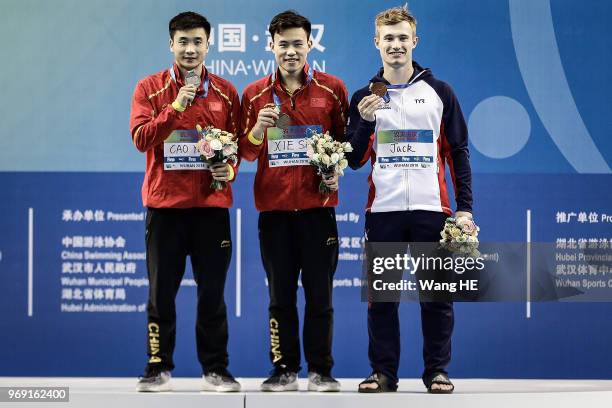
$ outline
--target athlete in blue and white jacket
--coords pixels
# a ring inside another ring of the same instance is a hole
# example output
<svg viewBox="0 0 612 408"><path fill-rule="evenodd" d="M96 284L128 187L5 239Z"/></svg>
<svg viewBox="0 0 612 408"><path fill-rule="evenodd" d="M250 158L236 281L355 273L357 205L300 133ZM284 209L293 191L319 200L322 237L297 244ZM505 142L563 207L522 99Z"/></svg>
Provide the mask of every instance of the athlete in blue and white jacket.
<svg viewBox="0 0 612 408"><path fill-rule="evenodd" d="M456 195L457 211L472 213L471 172L469 158L467 128L459 104L451 87L444 82L435 78L429 69L424 69L413 60L413 76L407 84L392 85L383 77L384 67L373 77L368 85L357 91L352 97L349 110L348 139L355 150L348 156L349 164L353 169L361 168L368 160L372 162L372 171L369 180L369 192L366 211L379 212L414 210L426 210L452 214L445 179L445 164L449 165ZM371 94L370 83L384 82L388 90L382 106L377 109L374 122L362 119L357 107L363 98ZM382 131L392 131L395 143L390 146L379 146L375 136ZM393 156L392 152L399 151L403 148L414 150L415 155ZM399 157L395 161L389 157Z"/></svg>
<svg viewBox="0 0 612 408"><path fill-rule="evenodd" d="M348 156L350 166L355 170L371 160L372 169L369 179L369 190L365 219L365 237L368 242L398 242L421 243L438 242L446 218L453 213L450 207L445 178L445 165L449 165L456 195L458 223L471 223L472 209L471 172L469 160L467 128L458 101L449 85L433 77L430 70L424 69L412 60L412 51L417 46L416 21L405 7L397 7L378 13L375 22L376 30L375 45L379 49L383 67L369 84L355 93L350 104L347 138L355 149ZM376 302L371 296L368 311L369 360L373 371L359 386L359 392L391 392L397 389L401 345L399 324L398 302ZM446 370L451 358L451 340L454 324L454 305L445 298L440 301L421 301L424 369L422 379L430 393L449 393L455 390Z"/></svg>

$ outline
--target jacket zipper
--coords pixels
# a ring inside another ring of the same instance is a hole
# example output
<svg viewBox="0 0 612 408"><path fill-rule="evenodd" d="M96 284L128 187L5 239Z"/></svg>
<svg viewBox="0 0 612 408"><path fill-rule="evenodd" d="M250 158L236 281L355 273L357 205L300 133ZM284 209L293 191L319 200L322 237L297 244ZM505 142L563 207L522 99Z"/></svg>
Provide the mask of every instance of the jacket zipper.
<svg viewBox="0 0 612 408"><path fill-rule="evenodd" d="M298 170L298 166L292 166L291 173L292 183L291 194L294 201L294 206L293 204L294 211L298 211L298 197L296 183L296 177L297 179L296 173ZM290 95L287 91L283 89L289 97L290 104L291 106L291 110L295 111L295 96L304 89L306 85L304 85Z"/></svg>
<svg viewBox="0 0 612 408"><path fill-rule="evenodd" d="M297 166L291 166L291 188L290 190L291 198L293 201L293 206L294 211L298 211L298 207L297 196L298 196L296 186L296 178ZM292 95L287 92L284 88L282 88L285 93L289 98L290 104L291 106L291 110L295 110L295 104Z"/></svg>
<svg viewBox="0 0 612 408"><path fill-rule="evenodd" d="M409 180L409 169L403 169L404 177L405 199L406 201L406 210L410 209ZM405 105L404 103L405 93L403 90L401 96L402 105L406 106ZM402 122L405 124L401 127L405 128L407 127L407 123L406 122L405 117L402 117Z"/></svg>
<svg viewBox="0 0 612 408"><path fill-rule="evenodd" d="M407 175L408 170L406 169L403 170L404 180L405 197L406 203L406 210L409 210L409 188L408 173Z"/></svg>

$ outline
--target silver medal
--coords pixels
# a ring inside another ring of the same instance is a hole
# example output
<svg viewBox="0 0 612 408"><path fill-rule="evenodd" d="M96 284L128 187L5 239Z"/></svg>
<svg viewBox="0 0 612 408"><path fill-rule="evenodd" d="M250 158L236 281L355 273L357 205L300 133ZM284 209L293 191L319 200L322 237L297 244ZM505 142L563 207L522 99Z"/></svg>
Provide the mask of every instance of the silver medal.
<svg viewBox="0 0 612 408"><path fill-rule="evenodd" d="M201 80L199 75L198 75L192 70L193 71L188 71L186 75L185 76L185 81L186 85L194 85L198 88L201 83Z"/></svg>

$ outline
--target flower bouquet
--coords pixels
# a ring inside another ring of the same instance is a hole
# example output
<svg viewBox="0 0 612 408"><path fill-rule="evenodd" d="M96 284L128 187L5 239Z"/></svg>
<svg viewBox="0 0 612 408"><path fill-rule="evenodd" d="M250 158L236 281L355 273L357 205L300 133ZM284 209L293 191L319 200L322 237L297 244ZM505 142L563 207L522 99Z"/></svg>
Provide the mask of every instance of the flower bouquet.
<svg viewBox="0 0 612 408"><path fill-rule="evenodd" d="M450 217L446 219L441 235L442 239L440 241L442 247L453 253L470 257L477 257L481 255L477 249L479 244L478 237L478 233L480 229L471 219L464 217L455 218Z"/></svg>
<svg viewBox="0 0 612 408"><path fill-rule="evenodd" d="M325 178L337 174L343 177L344 169L348 166L348 162L345 157L345 153L352 152L352 145L348 142L340 142L333 140L328 131L324 134L320 133L313 133L307 140L307 156L311 164L317 169L317 173ZM319 185L319 191L323 194L330 194L332 191L322 180Z"/></svg>
<svg viewBox="0 0 612 408"><path fill-rule="evenodd" d="M211 126L203 128L198 124L196 128L200 138L196 145L197 149L201 156L203 161L209 166L220 163L226 163L230 161L237 164L237 156L238 146L232 133L215 128ZM226 187L226 182L220 181L214 179L209 186L215 190L220 190Z"/></svg>

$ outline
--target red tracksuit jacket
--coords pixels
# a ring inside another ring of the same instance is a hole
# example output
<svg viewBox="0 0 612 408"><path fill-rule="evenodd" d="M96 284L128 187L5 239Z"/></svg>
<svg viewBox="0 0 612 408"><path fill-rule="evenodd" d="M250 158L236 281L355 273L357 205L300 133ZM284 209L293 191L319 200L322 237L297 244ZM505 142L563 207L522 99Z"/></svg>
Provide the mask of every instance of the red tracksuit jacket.
<svg viewBox="0 0 612 408"><path fill-rule="evenodd" d="M243 93L241 105L242 106L239 151L241 157L249 161L258 160L254 186L255 204L259 211L281 210L286 211L322 207L332 207L338 204L337 192L327 196L320 193L318 187L321 179L312 165L304 165L281 167L269 167L267 136L261 144L256 144L248 136L257 120L258 113L267 104L274 103L273 89L281 103L281 112L288 114L291 118L291 125L320 125L323 132L329 131L335 140L344 140L348 105L348 94L345 85L338 77L315 70L310 77L308 64L304 68L305 84L290 96L282 86L278 73L260 79L247 86Z"/></svg>
<svg viewBox="0 0 612 408"><path fill-rule="evenodd" d="M130 129L133 142L138 150L146 153L146 170L142 187L142 198L144 206L156 208L232 207L232 193L230 184L223 190L214 191L209 187L212 180L211 171L199 170L164 170L164 141L173 130L195 129L197 123L203 127L211 126L237 134L240 118L240 105L237 91L231 83L203 69L200 88L192 104L183 112L176 111L171 105L176 98L180 87L185 86L175 63L171 68L147 77L138 82L133 95L130 120ZM205 76L208 76L208 91L204 97ZM237 166L233 166L236 176Z"/></svg>

